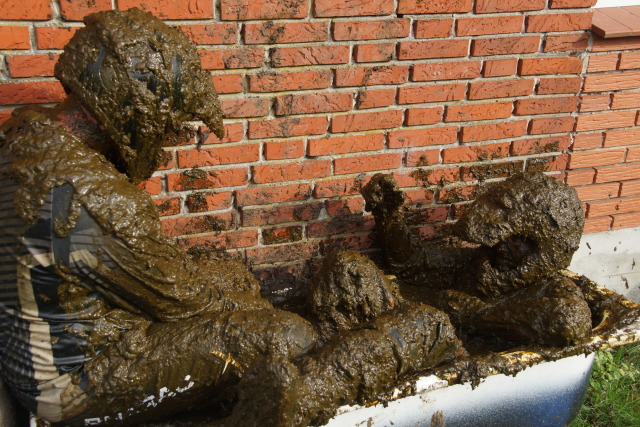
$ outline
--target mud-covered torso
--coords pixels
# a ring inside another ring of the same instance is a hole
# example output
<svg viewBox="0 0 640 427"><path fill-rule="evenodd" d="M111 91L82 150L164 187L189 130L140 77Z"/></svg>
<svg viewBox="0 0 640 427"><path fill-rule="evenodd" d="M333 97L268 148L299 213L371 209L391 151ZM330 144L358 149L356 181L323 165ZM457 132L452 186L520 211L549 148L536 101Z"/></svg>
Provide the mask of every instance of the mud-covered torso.
<svg viewBox="0 0 640 427"><path fill-rule="evenodd" d="M237 304L221 292L212 274L202 274L202 265L197 266L184 251L163 235L154 203L147 195L133 185L101 155L87 147L83 141L56 124L45 112L28 110L13 118L3 126L0 142L0 253L3 267L0 273L0 340L3 377L26 394L36 393L37 384L73 370L100 351L101 345L118 340L120 333L144 322L155 320L172 321L205 312L216 312L235 309ZM257 295L258 289L254 279L240 269L236 275L227 274L218 281L234 280L240 294ZM252 305L241 301L237 305ZM264 306L256 299L256 306Z"/></svg>

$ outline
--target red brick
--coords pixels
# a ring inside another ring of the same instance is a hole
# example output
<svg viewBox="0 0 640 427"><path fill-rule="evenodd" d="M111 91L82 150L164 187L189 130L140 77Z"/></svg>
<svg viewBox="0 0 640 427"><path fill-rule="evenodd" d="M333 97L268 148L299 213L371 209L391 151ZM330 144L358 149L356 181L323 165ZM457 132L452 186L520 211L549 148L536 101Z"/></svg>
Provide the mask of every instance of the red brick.
<svg viewBox="0 0 640 427"><path fill-rule="evenodd" d="M574 136L574 143L572 149L575 151L590 149L602 148L603 142L603 137L604 135L601 131L596 133L578 134Z"/></svg>
<svg viewBox="0 0 640 427"><path fill-rule="evenodd" d="M398 49L398 59L403 60L456 57L464 57L468 55L469 45L469 40L463 39L454 39L452 40L439 40L417 41L400 42Z"/></svg>
<svg viewBox="0 0 640 427"><path fill-rule="evenodd" d="M237 24L231 23L212 23L214 24L198 25L181 25L177 27L186 34L193 43L200 45L214 45L235 44L238 40L238 28Z"/></svg>
<svg viewBox="0 0 640 427"><path fill-rule="evenodd" d="M290 205L281 205L270 208L266 208L262 207L253 209L248 208L242 209L242 222L244 226L254 226L278 224L292 222L307 221L317 219L323 207L323 202L314 202L312 203Z"/></svg>
<svg viewBox="0 0 640 427"><path fill-rule="evenodd" d="M423 150L411 151L407 153L406 160L406 167L420 167L427 166L436 165L440 163L440 149L434 149L432 150Z"/></svg>
<svg viewBox="0 0 640 427"><path fill-rule="evenodd" d="M509 59L486 60L484 61L483 76L486 77L491 77L510 76L516 74L517 70L518 63L518 59L514 58L507 58Z"/></svg>
<svg viewBox="0 0 640 427"><path fill-rule="evenodd" d="M544 172L563 171L567 169L568 159L568 154L559 154L561 155L545 156L547 157L530 158L527 160L527 164L525 170L527 172Z"/></svg>
<svg viewBox="0 0 640 427"><path fill-rule="evenodd" d="M544 48L544 52L567 51L582 51L587 49L589 44L590 36L590 32L585 32L578 34L548 34L545 39Z"/></svg>
<svg viewBox="0 0 640 427"><path fill-rule="evenodd" d="M212 76L212 80L216 91L220 94L235 93L239 93L243 91L244 87L244 79L243 75L237 74L223 74L221 75L216 75Z"/></svg>
<svg viewBox="0 0 640 427"><path fill-rule="evenodd" d="M380 85L396 85L408 82L409 66L380 66L378 67L360 67L340 68L336 70L336 80L335 85L338 87L357 86Z"/></svg>
<svg viewBox="0 0 640 427"><path fill-rule="evenodd" d="M515 156L525 155L546 153L564 151L570 147L571 140L569 135L564 135L560 136L532 138L513 141L511 148L511 154Z"/></svg>
<svg viewBox="0 0 640 427"><path fill-rule="evenodd" d="M579 112L587 112L607 110L609 109L613 97L609 94L603 94L601 95L585 95L580 98Z"/></svg>
<svg viewBox="0 0 640 427"><path fill-rule="evenodd" d="M640 72L627 72L623 73L606 74L596 75L589 75L585 77L584 92L592 92L613 91L627 89L637 89L640 85Z"/></svg>
<svg viewBox="0 0 640 427"><path fill-rule="evenodd" d="M472 100L498 98L514 97L531 95L533 92L534 80L530 79L511 79L509 80L504 80L486 81L474 82L470 84L468 97Z"/></svg>
<svg viewBox="0 0 640 427"><path fill-rule="evenodd" d="M620 54L620 61L618 69L623 70L640 68L640 52L624 52Z"/></svg>
<svg viewBox="0 0 640 427"><path fill-rule="evenodd" d="M302 259L306 260L318 255L319 250L317 242L306 242L302 243L251 249L246 249L247 259L252 265L284 263L288 262L299 261Z"/></svg>
<svg viewBox="0 0 640 427"><path fill-rule="evenodd" d="M606 129L624 127L629 127L635 125L636 111L616 111L614 112L606 112L580 115L577 120L576 131L586 131L600 129Z"/></svg>
<svg viewBox="0 0 640 427"><path fill-rule="evenodd" d="M380 129L386 129L400 127L402 124L403 115L401 110L390 110L370 113L358 113L334 116L332 119L330 129L332 133L353 132Z"/></svg>
<svg viewBox="0 0 640 427"><path fill-rule="evenodd" d="M400 87L398 90L398 104L406 104L436 102L459 100L464 98L466 90L466 84L434 84L432 85L408 86Z"/></svg>
<svg viewBox="0 0 640 427"><path fill-rule="evenodd" d="M613 99L611 107L613 109L621 109L640 108L640 91L632 91L630 92L617 92L613 93Z"/></svg>
<svg viewBox="0 0 640 427"><path fill-rule="evenodd" d="M6 105L17 104L48 103L62 101L66 96L64 90L58 81L42 81L40 82L8 83L0 84L0 104Z"/></svg>
<svg viewBox="0 0 640 427"><path fill-rule="evenodd" d="M613 71L617 69L618 59L619 61L619 56L616 52L611 54L591 55L588 58L588 65L587 72L592 72Z"/></svg>
<svg viewBox="0 0 640 427"><path fill-rule="evenodd" d="M78 1L74 0L60 0L59 2L61 15L64 20L71 21L81 21L86 15L97 12L107 10L111 10L111 0L82 0Z"/></svg>
<svg viewBox="0 0 640 427"><path fill-rule="evenodd" d="M286 141L272 141L264 143L264 155L266 160L276 160L285 159L300 158L304 156L304 140L288 140Z"/></svg>
<svg viewBox="0 0 640 427"><path fill-rule="evenodd" d="M511 102L492 102L490 103L460 105L453 105L447 106L445 117L445 122L469 121L488 120L493 119L506 118L510 117L512 113L513 105Z"/></svg>
<svg viewBox="0 0 640 427"><path fill-rule="evenodd" d="M433 204L435 199L435 190L421 188L421 189L412 190L410 189L405 189L404 192L406 198L405 201L405 205L414 206L421 206L431 204Z"/></svg>
<svg viewBox="0 0 640 427"><path fill-rule="evenodd" d="M519 73L522 75L557 74L578 74L582 72L582 59L575 57L558 57L556 58L540 58L522 59L520 60Z"/></svg>
<svg viewBox="0 0 640 427"><path fill-rule="evenodd" d="M349 234L368 231L372 231L375 226L375 220L370 216L362 216L353 216L333 218L329 220L310 224L307 228L307 236L311 238L338 235L349 233Z"/></svg>
<svg viewBox="0 0 640 427"><path fill-rule="evenodd" d="M365 2L358 0L313 0L314 10L314 16L319 17L363 16L372 15L388 15L394 13L394 4L393 0L369 0Z"/></svg>
<svg viewBox="0 0 640 427"><path fill-rule="evenodd" d="M336 175L341 174L347 174L390 169L396 169L402 166L402 153L383 153L385 154L364 155L349 157L342 157L334 160L334 172Z"/></svg>
<svg viewBox="0 0 640 427"><path fill-rule="evenodd" d="M354 47L355 57L356 62L387 62L392 60L395 50L395 45L383 43L381 44L361 44Z"/></svg>
<svg viewBox="0 0 640 427"><path fill-rule="evenodd" d="M612 229L621 229L625 228L636 227L640 225L640 212L633 212L635 213L630 213L618 215L613 215L613 224Z"/></svg>
<svg viewBox="0 0 640 427"><path fill-rule="evenodd" d="M214 50L208 49L199 51L201 59L201 64L203 69L226 69L249 68L256 68L264 66L264 52L262 48L248 48L218 49Z"/></svg>
<svg viewBox="0 0 640 427"><path fill-rule="evenodd" d="M65 28L61 27L36 27L35 31L38 49L62 49L68 42L75 33L75 31L80 27L69 27Z"/></svg>
<svg viewBox="0 0 640 427"><path fill-rule="evenodd" d="M591 26L592 12L586 12L582 13L547 14L537 15L528 15L526 27L527 32L554 32L571 31L588 30Z"/></svg>
<svg viewBox="0 0 640 427"><path fill-rule="evenodd" d="M375 151L383 149L385 140L384 134L379 133L377 134L355 135L351 136L313 139L310 139L308 143L308 156L314 156L344 154L368 151Z"/></svg>
<svg viewBox="0 0 640 427"><path fill-rule="evenodd" d="M627 153L625 160L625 163L640 162L640 147L630 147L632 148L628 148Z"/></svg>
<svg viewBox="0 0 640 427"><path fill-rule="evenodd" d="M245 166L241 168L220 169L209 171L204 171L196 169L180 173L172 174L167 175L167 191L183 191L227 187L241 186L248 184L248 170Z"/></svg>
<svg viewBox="0 0 640 427"><path fill-rule="evenodd" d="M609 52L621 50L627 50L636 49L640 48L640 41L636 37L632 37L614 38L606 39L598 37L594 37L593 40L592 52Z"/></svg>
<svg viewBox="0 0 640 427"><path fill-rule="evenodd" d="M457 203L471 200L475 199L478 192L478 187L474 185L465 185L461 186L452 186L440 189L438 192L438 203L444 204ZM442 220L446 220L448 212L448 210L445 210Z"/></svg>
<svg viewBox="0 0 640 427"><path fill-rule="evenodd" d="M53 17L51 3L49 0L32 0L28 1L12 0L3 0L3 3L0 9L0 20L48 20Z"/></svg>
<svg viewBox="0 0 640 427"><path fill-rule="evenodd" d="M159 195L162 191L162 180L160 177L154 176L136 186L141 189L147 193L151 195Z"/></svg>
<svg viewBox="0 0 640 427"><path fill-rule="evenodd" d="M564 112L568 113L573 112L577 109L578 96L563 96L559 97L552 97L519 99L515 103L514 115L532 115L541 114L562 113Z"/></svg>
<svg viewBox="0 0 640 427"><path fill-rule="evenodd" d="M302 226L287 226L283 227L279 227L267 229L262 230L263 243L266 245L270 245L294 242L303 240L302 239L303 230Z"/></svg>
<svg viewBox="0 0 640 427"><path fill-rule="evenodd" d="M446 164L449 163L458 163L491 160L505 157L509 155L509 149L510 145L507 141L503 143L482 145L476 146L465 146L450 148L446 148L442 150L442 162Z"/></svg>
<svg viewBox="0 0 640 427"><path fill-rule="evenodd" d="M570 157L569 168L574 169L617 164L622 162L626 150L622 148L620 149L586 151L570 153Z"/></svg>
<svg viewBox="0 0 640 427"><path fill-rule="evenodd" d="M368 250L375 249L378 245L373 233L369 232L364 234L348 235L323 239L322 243L323 253L327 254L333 251L347 250L360 251L360 252Z"/></svg>
<svg viewBox="0 0 640 427"><path fill-rule="evenodd" d="M591 217L595 217L612 214L633 212L636 211L640 211L640 197L617 198L598 202L589 203L588 216Z"/></svg>
<svg viewBox="0 0 640 427"><path fill-rule="evenodd" d="M608 231L611 229L612 221L612 216L605 216L607 217L593 218L589 218L585 219L585 223L583 231L584 234L594 233L599 232Z"/></svg>
<svg viewBox="0 0 640 427"><path fill-rule="evenodd" d="M182 150L178 152L178 164L180 168L188 168L204 166L223 165L252 162L258 161L260 157L260 144L243 144L245 145L227 146L218 146L214 148L198 150Z"/></svg>
<svg viewBox="0 0 640 427"><path fill-rule="evenodd" d="M331 171L331 162L328 160L306 160L304 161L289 163L273 163L256 165L252 167L253 175L253 181L256 183L270 183L303 180L326 177L330 175Z"/></svg>
<svg viewBox="0 0 640 427"><path fill-rule="evenodd" d="M276 48L272 50L271 57L271 62L274 67L285 67L314 65L347 64L350 59L350 47L346 45L327 45L323 46L313 46L291 47Z"/></svg>
<svg viewBox="0 0 640 427"><path fill-rule="evenodd" d="M230 142L236 142L241 141L244 137L244 127L242 123L238 122L234 122L230 123L228 122L224 125L225 131L225 135L222 139L218 138L215 134L209 132L208 128L204 127L200 128L200 132L206 132L203 136L204 140L203 145L216 144Z"/></svg>
<svg viewBox="0 0 640 427"><path fill-rule="evenodd" d="M315 198L337 197L360 194L360 191L366 183L360 176L356 178L347 178L333 179L317 181L314 190L313 194Z"/></svg>
<svg viewBox="0 0 640 427"><path fill-rule="evenodd" d="M597 183L628 180L635 179L640 179L640 167L636 164L624 164L624 165L601 167L596 168L596 175L595 182Z"/></svg>
<svg viewBox="0 0 640 427"><path fill-rule="evenodd" d="M631 145L635 145L640 144L640 129L637 128L630 129L609 131L605 132L604 147L613 147Z"/></svg>
<svg viewBox="0 0 640 427"><path fill-rule="evenodd" d="M325 206L327 213L331 216L340 216L358 214L363 212L365 203L363 198L359 196L360 197L351 197L346 199L332 200L328 200L325 202Z"/></svg>
<svg viewBox="0 0 640 427"><path fill-rule="evenodd" d="M31 47L29 28L25 26L4 26L0 26L0 49L5 49L10 50L17 49L30 49Z"/></svg>
<svg viewBox="0 0 640 427"><path fill-rule="evenodd" d="M265 116L269 114L270 103L268 99L264 98L243 98L239 99L221 99L221 106L226 118L237 118L258 117Z"/></svg>
<svg viewBox="0 0 640 427"><path fill-rule="evenodd" d="M19 77L53 76L53 69L59 55L49 54L51 55L14 55L6 56L7 66L10 76L15 78Z"/></svg>
<svg viewBox="0 0 640 427"><path fill-rule="evenodd" d="M395 104L395 96L396 92L395 88L385 89L360 89L358 92L356 102L356 108L360 110L363 109L376 108L389 106Z"/></svg>
<svg viewBox="0 0 640 427"><path fill-rule="evenodd" d="M505 162L482 164L464 166L459 170L463 181L483 180L497 178L502 178L510 176L514 174L523 172L524 162L520 160L520 161Z"/></svg>
<svg viewBox="0 0 640 427"><path fill-rule="evenodd" d="M286 72L258 74L249 76L249 89L253 92L270 92L296 90L322 89L327 88L331 85L331 70L322 70L320 71Z"/></svg>
<svg viewBox="0 0 640 427"><path fill-rule="evenodd" d="M551 0L549 8L583 8L595 6L598 0Z"/></svg>
<svg viewBox="0 0 640 427"><path fill-rule="evenodd" d="M561 133L569 132L573 130L575 119L569 116L567 117L541 118L531 119L529 127L529 134L534 135L542 134Z"/></svg>
<svg viewBox="0 0 640 427"><path fill-rule="evenodd" d="M511 0L507 1L503 0L476 0L475 5L475 13L482 13L506 12L519 11L543 10L546 5L546 0Z"/></svg>
<svg viewBox="0 0 640 427"><path fill-rule="evenodd" d="M415 21L414 32L415 38L419 39L432 38L441 38L450 37L452 33L453 19L428 19L428 20Z"/></svg>
<svg viewBox="0 0 640 427"><path fill-rule="evenodd" d="M184 0L167 0L151 2L147 0L118 0L117 4L119 10L127 10L134 7L150 12L154 15L162 19L205 19L214 17L213 6L212 1L202 0L188 0L186 5Z"/></svg>
<svg viewBox="0 0 640 427"><path fill-rule="evenodd" d="M227 209L231 207L233 202L233 193L230 191L221 191L223 192L209 193L198 193L192 194L187 197L186 204L189 209L189 212L205 212L217 210Z"/></svg>
<svg viewBox="0 0 640 427"><path fill-rule="evenodd" d="M520 121L515 121L476 125L463 127L461 133L461 142L467 142L482 141L495 139L511 138L526 135L527 121L525 120L518 120Z"/></svg>
<svg viewBox="0 0 640 427"><path fill-rule="evenodd" d="M471 54L475 56L504 55L507 54L530 53L537 52L540 45L540 36L519 36L517 37L507 37L480 39L474 39L471 48Z"/></svg>
<svg viewBox="0 0 640 427"><path fill-rule="evenodd" d="M418 81L445 80L456 79L472 79L480 76L481 61L462 61L460 62L447 62L435 63L417 64L413 66L412 75L412 81Z"/></svg>
<svg viewBox="0 0 640 427"><path fill-rule="evenodd" d="M258 244L258 230L247 229L245 230L218 232L212 234L189 237L182 237L175 240L181 247L189 248L194 246L219 249L229 251L237 248L250 247Z"/></svg>
<svg viewBox="0 0 640 427"><path fill-rule="evenodd" d="M409 36L410 28L410 20L405 18L394 19L347 22L335 22L333 25L333 36L334 40L375 40L380 39L403 38Z"/></svg>
<svg viewBox="0 0 640 427"><path fill-rule="evenodd" d="M457 36L481 35L485 35L509 33L520 33L523 27L524 17L520 15L513 15L511 16L479 17L480 18L461 18L457 20L456 27L456 32Z"/></svg>
<svg viewBox="0 0 640 427"><path fill-rule="evenodd" d="M328 27L326 22L291 22L281 23L273 21L268 21L261 23L250 23L244 24L244 30L243 39L246 44L271 44L309 42L319 42L328 40Z"/></svg>
<svg viewBox="0 0 640 427"><path fill-rule="evenodd" d="M418 108L411 108L406 110L405 126L427 125L442 122L444 107L440 107Z"/></svg>
<svg viewBox="0 0 640 427"><path fill-rule="evenodd" d="M567 78L541 78L537 90L537 94L542 95L572 93L577 93L580 91L580 87L582 83L582 77L569 77Z"/></svg>
<svg viewBox="0 0 640 427"><path fill-rule="evenodd" d="M351 109L353 102L353 95L350 93L336 93L303 94L305 95L287 95L276 97L275 110L276 115L286 115L307 114L333 112L347 111Z"/></svg>
<svg viewBox="0 0 640 427"><path fill-rule="evenodd" d="M236 190L236 197L238 206L243 207L251 205L261 205L282 203L296 201L306 200L310 198L311 194L311 186L307 183L296 184L273 186L266 187L262 186L258 187L252 187Z"/></svg>
<svg viewBox="0 0 640 427"><path fill-rule="evenodd" d="M296 117L294 118L284 118L269 120L255 121L249 122L248 137L251 139L273 138L282 137L291 137L309 135L317 135L324 134L327 129L327 117Z"/></svg>
<svg viewBox="0 0 640 427"><path fill-rule="evenodd" d="M443 185L455 182L460 181L461 169L457 167L452 168L448 167L449 168L427 169L419 169L408 172L397 172L393 173L393 177L401 187L414 186Z"/></svg>
<svg viewBox="0 0 640 427"><path fill-rule="evenodd" d="M621 186L620 197L622 197L634 195L640 195L640 180L636 180L634 181L625 181L621 183Z"/></svg>
<svg viewBox="0 0 640 427"><path fill-rule="evenodd" d="M591 184L594 182L595 174L595 169L589 168L590 169L585 169L566 172L566 184L571 186Z"/></svg>
<svg viewBox="0 0 640 427"><path fill-rule="evenodd" d="M457 141L458 128L454 126L445 126L441 127L433 127L422 129L415 129L394 131L389 133L389 148L415 147L435 145L444 145L453 143Z"/></svg>
<svg viewBox="0 0 640 427"><path fill-rule="evenodd" d="M418 0L399 0L398 5L398 14L439 14L448 13L471 12L472 0L451 0L443 2L438 2Z"/></svg>
<svg viewBox="0 0 640 427"><path fill-rule="evenodd" d="M172 237L177 236L227 230L233 227L234 221L233 215L229 212L227 213L212 215L210 214L167 219L163 219L161 224L163 232L168 236Z"/></svg>
<svg viewBox="0 0 640 427"><path fill-rule="evenodd" d="M226 20L243 20L276 19L299 18L307 17L308 13L308 2L304 0L220 0L221 19Z"/></svg>
<svg viewBox="0 0 640 427"><path fill-rule="evenodd" d="M609 199L619 197L620 187L620 183L605 183L603 184L595 184L578 187L575 188L581 201L588 201L604 199Z"/></svg>

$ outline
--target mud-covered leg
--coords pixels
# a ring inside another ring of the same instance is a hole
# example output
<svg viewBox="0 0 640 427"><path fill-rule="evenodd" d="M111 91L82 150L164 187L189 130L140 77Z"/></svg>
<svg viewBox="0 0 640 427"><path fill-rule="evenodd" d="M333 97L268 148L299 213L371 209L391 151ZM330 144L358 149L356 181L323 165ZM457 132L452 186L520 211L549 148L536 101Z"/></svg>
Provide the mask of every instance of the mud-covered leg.
<svg viewBox="0 0 640 427"><path fill-rule="evenodd" d="M93 360L86 364L85 373L88 380L87 391L90 410L72 420L68 423L83 425L86 418L107 424L120 421L133 424L196 408L201 409L203 404L215 397L213 393L230 394L225 388L236 383L246 369L261 357L272 355L285 358L295 357L307 351L315 341L315 333L310 324L298 316L291 313L274 310L233 311L220 315L202 316L175 323L147 323L134 330L125 333L122 340L106 349Z"/></svg>
<svg viewBox="0 0 640 427"><path fill-rule="evenodd" d="M290 362L282 358L265 360L250 371L240 384L240 400L224 426L302 426L326 423L340 405L369 402L384 394L403 375L413 371L430 368L453 358L463 350L446 315L431 307L423 305L409 305L384 315L356 330L349 331L335 336L322 347L307 355Z"/></svg>

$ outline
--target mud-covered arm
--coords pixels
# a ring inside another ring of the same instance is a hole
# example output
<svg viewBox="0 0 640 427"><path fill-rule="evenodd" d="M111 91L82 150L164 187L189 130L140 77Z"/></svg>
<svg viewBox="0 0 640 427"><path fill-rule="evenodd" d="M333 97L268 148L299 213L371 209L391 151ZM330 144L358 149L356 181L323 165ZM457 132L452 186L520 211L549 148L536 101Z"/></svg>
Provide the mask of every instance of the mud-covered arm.
<svg viewBox="0 0 640 427"><path fill-rule="evenodd" d="M129 224L120 224L130 229L126 239L120 237L123 233L117 230L109 232L82 206L72 228L62 237L53 232L53 245L54 257L62 272L103 294L110 303L131 311L144 313L159 320L169 321L190 317L201 312L222 310L224 302L217 287L213 285L214 277L205 277L206 271L196 269L186 253L162 235L159 224L148 224L149 220L158 222L157 218L147 218L146 224L138 218L132 218ZM73 188L67 184L53 190L53 222L64 223L73 213L72 204ZM133 207L135 215L144 215L144 207ZM140 200L129 200L134 204Z"/></svg>

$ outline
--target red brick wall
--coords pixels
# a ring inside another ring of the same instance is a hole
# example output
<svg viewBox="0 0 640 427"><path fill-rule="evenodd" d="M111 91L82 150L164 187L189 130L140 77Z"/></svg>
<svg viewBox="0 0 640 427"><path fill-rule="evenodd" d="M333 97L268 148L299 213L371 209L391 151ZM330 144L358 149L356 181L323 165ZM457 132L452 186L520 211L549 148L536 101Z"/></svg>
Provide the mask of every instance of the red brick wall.
<svg viewBox="0 0 640 427"><path fill-rule="evenodd" d="M640 99L640 42L632 38L603 43L589 34L592 0L463 0L441 1L401 0L116 0L118 8L143 7L184 30L201 49L203 66L210 70L228 118L223 142L210 135L198 151L194 142L168 149L168 162L144 187L159 203L166 232L185 245L202 244L234 249L259 270L274 265L301 264L301 260L317 259L333 246L364 250L375 247L372 218L364 212L359 189L375 171L392 172L406 192L413 212L410 222L425 236L431 236L445 223L453 221L484 183L522 170L545 170L577 188L586 208L586 233L640 225L640 147L636 125ZM51 73L58 54L85 14L111 8L112 0L5 0L0 12L0 54L3 58L0 79L0 118L6 117L17 104L59 102L65 94Z"/></svg>

